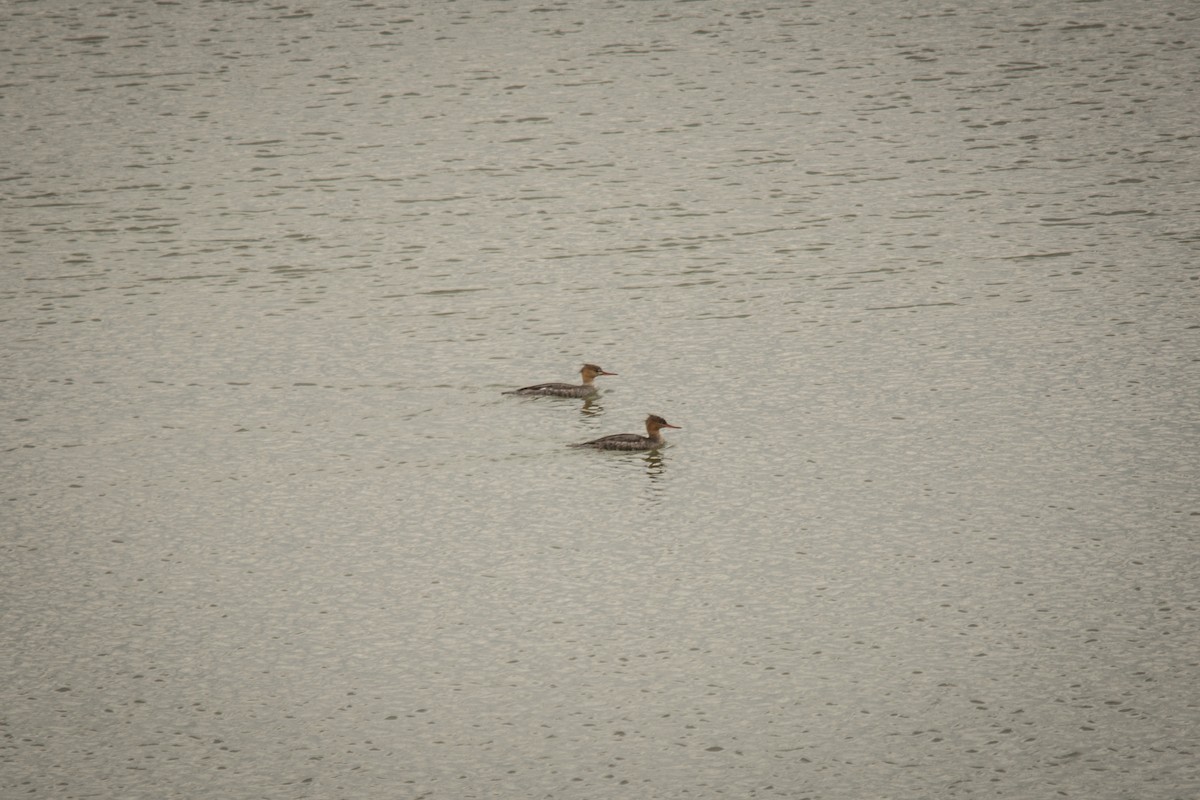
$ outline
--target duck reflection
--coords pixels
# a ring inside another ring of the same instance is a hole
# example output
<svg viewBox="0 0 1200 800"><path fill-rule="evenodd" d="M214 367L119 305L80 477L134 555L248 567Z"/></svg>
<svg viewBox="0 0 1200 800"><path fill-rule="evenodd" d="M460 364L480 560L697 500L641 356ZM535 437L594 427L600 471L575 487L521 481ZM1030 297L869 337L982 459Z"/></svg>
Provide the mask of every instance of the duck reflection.
<svg viewBox="0 0 1200 800"><path fill-rule="evenodd" d="M665 501L668 490L668 483L665 472L668 459L658 450L652 450L639 455L647 481L642 491L642 502L651 505L656 506Z"/></svg>
<svg viewBox="0 0 1200 800"><path fill-rule="evenodd" d="M580 409L581 414L585 416L598 416L604 412L604 406L593 397L589 397L584 400Z"/></svg>
<svg viewBox="0 0 1200 800"><path fill-rule="evenodd" d="M663 476L665 470L666 462L663 456L659 450L653 450L644 454L642 458L645 466L646 475L653 481L660 480Z"/></svg>

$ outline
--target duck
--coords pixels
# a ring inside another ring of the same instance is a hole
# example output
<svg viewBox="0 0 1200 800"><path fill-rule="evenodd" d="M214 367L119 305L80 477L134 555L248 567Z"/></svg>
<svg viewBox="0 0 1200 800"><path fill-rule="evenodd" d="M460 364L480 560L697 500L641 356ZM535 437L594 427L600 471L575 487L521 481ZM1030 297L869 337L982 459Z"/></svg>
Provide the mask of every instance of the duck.
<svg viewBox="0 0 1200 800"><path fill-rule="evenodd" d="M660 431L664 428L681 429L680 427L669 423L661 416L650 414L645 421L647 435L627 433L610 435L589 441L570 445L570 447L581 448L587 447L605 450L624 450L633 451L657 449L666 443Z"/></svg>
<svg viewBox="0 0 1200 800"><path fill-rule="evenodd" d="M526 396L585 397L595 394L599 390L592 381L599 376L616 376L617 373L609 372L594 364L584 364L581 369L582 385L563 383L546 383L529 386L505 392L503 394Z"/></svg>

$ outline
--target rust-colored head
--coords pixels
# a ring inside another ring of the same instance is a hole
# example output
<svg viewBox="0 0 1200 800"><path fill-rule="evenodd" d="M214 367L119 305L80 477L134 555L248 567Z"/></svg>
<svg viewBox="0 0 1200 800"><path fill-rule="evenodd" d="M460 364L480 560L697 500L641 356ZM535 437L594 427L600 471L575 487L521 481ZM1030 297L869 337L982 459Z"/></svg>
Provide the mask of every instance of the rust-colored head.
<svg viewBox="0 0 1200 800"><path fill-rule="evenodd" d="M585 383L590 383L596 376L605 375L614 376L618 374L609 372L596 365L592 364L584 364L580 371Z"/></svg>
<svg viewBox="0 0 1200 800"><path fill-rule="evenodd" d="M647 430L651 435L655 432L663 428L681 429L680 426L673 425L667 422L663 417L656 415L649 415L645 422Z"/></svg>

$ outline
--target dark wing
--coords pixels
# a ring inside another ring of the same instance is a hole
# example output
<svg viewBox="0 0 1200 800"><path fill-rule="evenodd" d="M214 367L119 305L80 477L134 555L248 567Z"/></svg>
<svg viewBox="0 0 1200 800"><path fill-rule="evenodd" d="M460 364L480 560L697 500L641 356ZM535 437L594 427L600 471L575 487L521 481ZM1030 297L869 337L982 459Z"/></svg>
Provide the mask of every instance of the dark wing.
<svg viewBox="0 0 1200 800"><path fill-rule="evenodd" d="M644 443L646 437L636 434L627 433L611 435L578 444L569 445L573 447L597 447L601 448L608 447L615 449L620 449L622 445L639 445Z"/></svg>
<svg viewBox="0 0 1200 800"><path fill-rule="evenodd" d="M574 388L572 385L563 383L544 383L525 387L507 392L504 394L517 394L532 393L549 389L567 389Z"/></svg>

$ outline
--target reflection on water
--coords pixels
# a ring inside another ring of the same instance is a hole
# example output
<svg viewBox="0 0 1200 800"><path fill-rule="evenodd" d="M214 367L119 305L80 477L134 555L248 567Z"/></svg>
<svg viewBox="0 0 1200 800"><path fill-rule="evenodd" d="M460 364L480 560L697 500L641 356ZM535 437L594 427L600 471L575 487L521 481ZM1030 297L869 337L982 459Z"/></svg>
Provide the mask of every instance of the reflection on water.
<svg viewBox="0 0 1200 800"><path fill-rule="evenodd" d="M611 519L622 517L625 512L634 511L644 506L657 506L667 499L670 487L667 466L670 461L669 450L674 446L670 442L661 448L647 451L598 450L590 449L584 450L589 454L583 471L594 493L604 493L600 504L620 503L623 509L605 507L605 516ZM614 485L621 488L610 501L610 491Z"/></svg>
<svg viewBox="0 0 1200 800"><path fill-rule="evenodd" d="M294 797L297 785L323 796L580 797L1185 797L1197 783L1194 672L1195 452L1195 203L1197 42L1180 34L1186 4L1156 3L890 4L447 4L371 5L160 4L131 0L120 13L88 13L87 3L0 6L5 35L0 315L4 466L0 698L9 737L0 784L10 795ZM514 402L499 391L589 358L620 367L599 396ZM567 448L661 409L688 427L657 452L582 454Z"/></svg>
<svg viewBox="0 0 1200 800"><path fill-rule="evenodd" d="M543 396L528 396L518 398L524 402L533 405L540 405L544 404L552 406L556 405L561 406L578 404L581 415L590 417L601 415L604 411L604 406L600 399L600 395L596 394L583 399L571 397Z"/></svg>
<svg viewBox="0 0 1200 800"><path fill-rule="evenodd" d="M652 482L661 478L665 467L665 461L660 449L656 449L643 454L643 461L645 465L647 475Z"/></svg>
<svg viewBox="0 0 1200 800"><path fill-rule="evenodd" d="M598 416L604 413L604 406L599 401L595 395L584 400L580 409L581 413L585 416Z"/></svg>
<svg viewBox="0 0 1200 800"><path fill-rule="evenodd" d="M658 449L644 454L642 458L648 483L643 492L643 496L648 502L659 503L666 499L668 487L665 478L667 460Z"/></svg>

